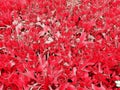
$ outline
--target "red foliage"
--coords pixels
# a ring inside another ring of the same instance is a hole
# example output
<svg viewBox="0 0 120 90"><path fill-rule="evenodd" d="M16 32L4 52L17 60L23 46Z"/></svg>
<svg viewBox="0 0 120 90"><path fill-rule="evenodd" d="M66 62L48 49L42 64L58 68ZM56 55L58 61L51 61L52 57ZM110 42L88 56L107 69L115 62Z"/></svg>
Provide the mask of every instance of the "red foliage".
<svg viewBox="0 0 120 90"><path fill-rule="evenodd" d="M0 0L0 90L36 90L119 90L115 82L120 80L120 18L120 0Z"/></svg>

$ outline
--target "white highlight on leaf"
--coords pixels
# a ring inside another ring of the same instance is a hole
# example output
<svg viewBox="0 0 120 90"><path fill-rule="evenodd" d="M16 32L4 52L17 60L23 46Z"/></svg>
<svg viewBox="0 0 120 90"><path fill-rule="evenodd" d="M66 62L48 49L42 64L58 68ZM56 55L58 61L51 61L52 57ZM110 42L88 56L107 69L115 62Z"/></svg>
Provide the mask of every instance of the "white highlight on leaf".
<svg viewBox="0 0 120 90"><path fill-rule="evenodd" d="M116 87L120 87L120 80L116 80L118 81L115 81L116 85Z"/></svg>
<svg viewBox="0 0 120 90"><path fill-rule="evenodd" d="M51 37L49 37L47 41L44 43L48 44L52 42L53 42L53 38Z"/></svg>
<svg viewBox="0 0 120 90"><path fill-rule="evenodd" d="M17 36L19 34L21 27L22 29L23 24L21 23L19 23L16 27Z"/></svg>
<svg viewBox="0 0 120 90"><path fill-rule="evenodd" d="M13 25L17 25L18 23L17 19L16 21L15 19L12 23Z"/></svg>
<svg viewBox="0 0 120 90"><path fill-rule="evenodd" d="M39 16L37 16L37 21L39 22L41 20Z"/></svg>
<svg viewBox="0 0 120 90"><path fill-rule="evenodd" d="M70 65L66 62L65 61L64 66L68 66Z"/></svg>
<svg viewBox="0 0 120 90"><path fill-rule="evenodd" d="M56 36L59 37L61 36L60 32L58 31L57 30Z"/></svg>
<svg viewBox="0 0 120 90"><path fill-rule="evenodd" d="M80 38L78 38L77 37L76 42L80 42Z"/></svg>
<svg viewBox="0 0 120 90"><path fill-rule="evenodd" d="M75 66L73 69L73 73L76 77L77 69Z"/></svg>
<svg viewBox="0 0 120 90"><path fill-rule="evenodd" d="M15 65L15 62L14 61L10 61L11 67Z"/></svg>

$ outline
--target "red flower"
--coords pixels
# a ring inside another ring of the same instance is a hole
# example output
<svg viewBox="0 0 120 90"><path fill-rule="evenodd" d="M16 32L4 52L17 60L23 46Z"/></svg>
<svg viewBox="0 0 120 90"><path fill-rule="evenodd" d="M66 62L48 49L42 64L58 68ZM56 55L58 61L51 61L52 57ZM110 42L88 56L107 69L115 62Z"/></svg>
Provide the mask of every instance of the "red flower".
<svg viewBox="0 0 120 90"><path fill-rule="evenodd" d="M119 76L120 72L120 47L119 43L120 39L120 29L119 31L120 21L119 16L120 12L119 8L120 0L81 0L79 3L79 0L0 0L0 89L3 90L11 89L14 90L20 90L24 89L26 90L30 89L37 90L35 89L46 90L88 90L107 90L117 90L115 81L120 80Z"/></svg>

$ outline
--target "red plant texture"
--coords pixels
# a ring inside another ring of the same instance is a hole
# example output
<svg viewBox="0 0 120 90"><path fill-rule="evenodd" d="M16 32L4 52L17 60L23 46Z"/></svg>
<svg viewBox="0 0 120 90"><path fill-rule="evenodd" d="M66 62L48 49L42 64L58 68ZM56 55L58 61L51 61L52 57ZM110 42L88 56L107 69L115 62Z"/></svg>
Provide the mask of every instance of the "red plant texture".
<svg viewBox="0 0 120 90"><path fill-rule="evenodd" d="M120 0L0 0L0 90L120 90Z"/></svg>

